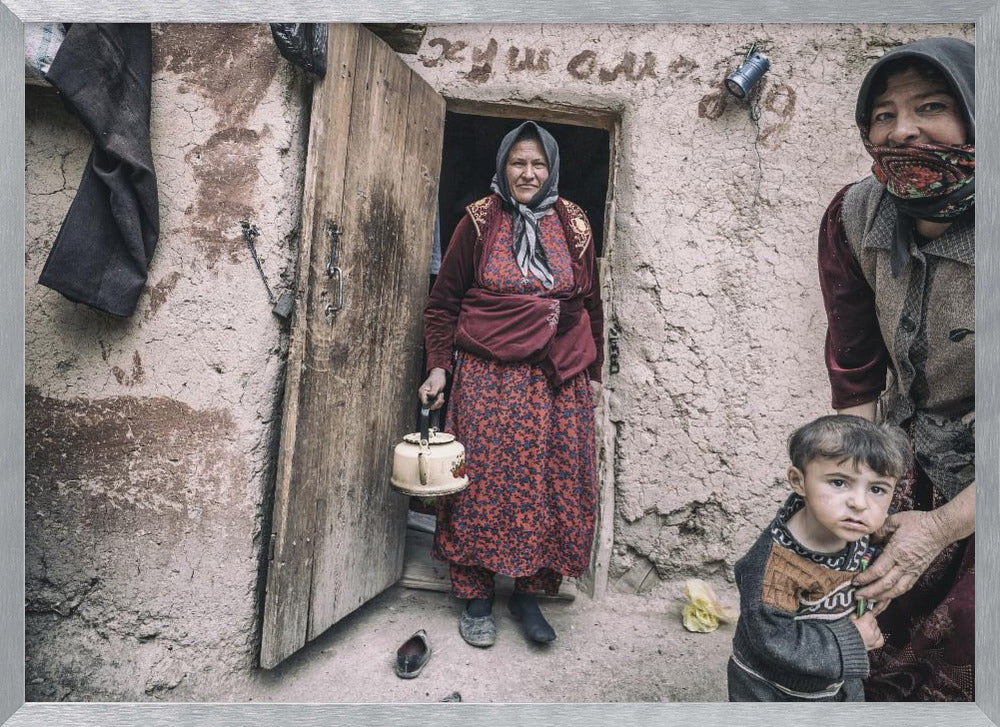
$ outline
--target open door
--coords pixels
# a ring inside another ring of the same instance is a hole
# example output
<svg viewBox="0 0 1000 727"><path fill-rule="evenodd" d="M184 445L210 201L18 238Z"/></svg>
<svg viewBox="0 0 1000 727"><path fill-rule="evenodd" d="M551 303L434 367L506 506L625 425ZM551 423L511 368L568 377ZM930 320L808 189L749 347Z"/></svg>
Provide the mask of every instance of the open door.
<svg viewBox="0 0 1000 727"><path fill-rule="evenodd" d="M407 499L389 488L393 446L411 426L421 366L422 320L435 215L446 103L383 42L359 25L330 25L327 75L314 86L303 204L296 304L288 361L262 633L261 667L271 668L397 580L402 570Z"/></svg>

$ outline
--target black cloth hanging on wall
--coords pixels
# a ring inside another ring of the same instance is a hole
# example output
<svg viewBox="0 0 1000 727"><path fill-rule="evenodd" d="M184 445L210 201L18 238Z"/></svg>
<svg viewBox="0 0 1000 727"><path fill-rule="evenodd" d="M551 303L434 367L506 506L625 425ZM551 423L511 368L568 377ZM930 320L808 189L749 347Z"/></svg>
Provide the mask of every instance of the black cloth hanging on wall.
<svg viewBox="0 0 1000 727"><path fill-rule="evenodd" d="M322 79L325 75L328 37L328 27L326 23L271 23L270 26L275 43L281 55L294 64Z"/></svg>
<svg viewBox="0 0 1000 727"><path fill-rule="evenodd" d="M134 311L147 278L147 269L159 236L157 185L150 144L151 34L150 24L72 24L45 78L58 90L67 108L79 119L95 139L80 185L38 281L75 301L117 316L130 316Z"/></svg>

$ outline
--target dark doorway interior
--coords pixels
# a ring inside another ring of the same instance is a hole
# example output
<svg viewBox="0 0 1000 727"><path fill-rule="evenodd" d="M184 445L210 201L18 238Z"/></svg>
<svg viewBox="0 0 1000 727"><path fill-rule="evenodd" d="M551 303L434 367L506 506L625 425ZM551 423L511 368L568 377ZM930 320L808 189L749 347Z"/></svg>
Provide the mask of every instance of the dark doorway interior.
<svg viewBox="0 0 1000 727"><path fill-rule="evenodd" d="M466 205L489 194L490 182L495 171L495 155L502 137L525 119L505 118L448 111L446 115L439 193L439 207L443 253L453 231L461 219ZM597 255L602 256L609 174L610 146L609 132L605 129L542 121L541 125L553 134L559 145L561 162L559 194L581 206L588 216L593 230Z"/></svg>

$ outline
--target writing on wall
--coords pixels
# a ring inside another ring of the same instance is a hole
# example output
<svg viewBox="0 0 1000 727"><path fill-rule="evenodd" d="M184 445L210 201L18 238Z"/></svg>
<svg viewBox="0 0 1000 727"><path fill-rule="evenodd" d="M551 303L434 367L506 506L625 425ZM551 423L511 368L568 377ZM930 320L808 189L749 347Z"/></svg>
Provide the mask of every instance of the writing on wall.
<svg viewBox="0 0 1000 727"><path fill-rule="evenodd" d="M483 45L472 45L466 40L437 37L427 42L427 50L419 56L420 63L429 68L453 64L470 64L470 68L462 74L469 82L482 83L492 78L501 62L508 73L543 73L553 71L562 72L574 79L599 83L610 83L622 80L634 83L657 78L656 55L652 52L635 53L629 50L617 55L585 49L566 59L559 59L550 47L539 48L510 45L501 53L500 44L492 37ZM679 69L675 67L678 61L671 65L672 76L679 70L685 75L697 64L684 58Z"/></svg>
<svg viewBox="0 0 1000 727"><path fill-rule="evenodd" d="M651 52L644 53L642 63L638 62L635 54L631 52L626 52L618 63L611 67L606 66L600 63L596 52L592 50L584 50L573 57L567 65L566 70L573 77L579 80L588 80L596 74L599 81L605 83L616 81L621 76L630 81L637 82L645 78L656 78L655 64L656 56Z"/></svg>

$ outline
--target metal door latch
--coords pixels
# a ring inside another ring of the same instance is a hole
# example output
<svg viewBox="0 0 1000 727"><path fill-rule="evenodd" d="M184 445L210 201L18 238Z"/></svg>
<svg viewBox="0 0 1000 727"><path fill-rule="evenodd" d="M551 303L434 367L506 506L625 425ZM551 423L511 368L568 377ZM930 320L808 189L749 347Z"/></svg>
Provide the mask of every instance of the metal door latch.
<svg viewBox="0 0 1000 727"><path fill-rule="evenodd" d="M327 227L330 238L330 257L327 267L327 275L336 286L336 293L333 301L326 304L324 311L328 320L332 323L332 314L343 309L344 305L343 272L337 264L338 250L342 231L335 222L328 222Z"/></svg>
<svg viewBox="0 0 1000 727"><path fill-rule="evenodd" d="M608 368L609 374L617 374L619 371L619 332L616 326L610 326L608 333Z"/></svg>
<svg viewBox="0 0 1000 727"><path fill-rule="evenodd" d="M256 250L255 240L260 234L259 228L249 220L241 220L241 226L245 240L264 285L274 315L285 321L289 320L294 310L295 302L294 295L289 291L285 291L277 299L271 289Z"/></svg>

